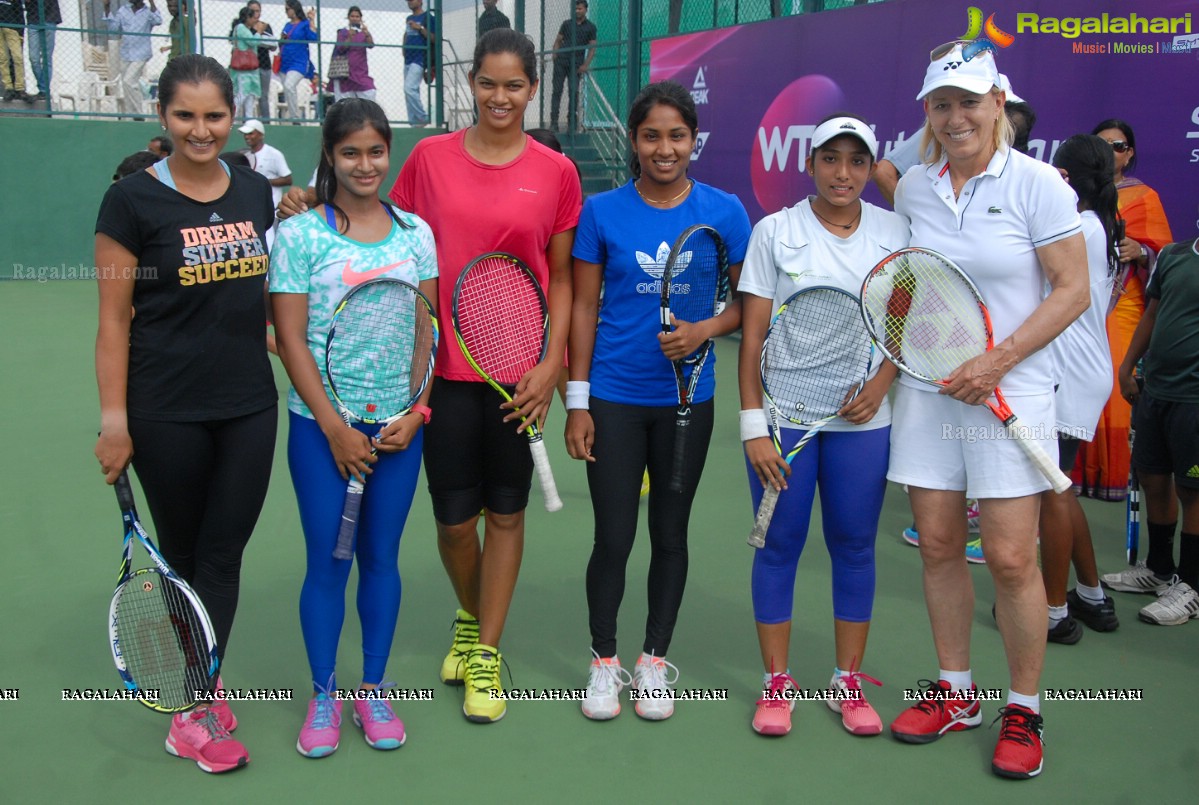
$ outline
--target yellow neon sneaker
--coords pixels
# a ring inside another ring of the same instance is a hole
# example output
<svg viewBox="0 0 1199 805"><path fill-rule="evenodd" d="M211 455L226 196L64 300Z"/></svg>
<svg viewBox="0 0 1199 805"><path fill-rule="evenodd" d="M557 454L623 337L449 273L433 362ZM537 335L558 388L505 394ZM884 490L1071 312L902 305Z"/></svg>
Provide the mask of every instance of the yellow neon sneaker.
<svg viewBox="0 0 1199 805"><path fill-rule="evenodd" d="M467 655L477 642L479 634L479 621L463 609L458 609L453 626L453 645L441 665L440 677L443 683L454 686L463 685Z"/></svg>
<svg viewBox="0 0 1199 805"><path fill-rule="evenodd" d="M463 712L468 720L478 723L490 723L502 719L506 712L506 702L502 695L503 691L500 676L502 656L496 648L481 644L475 644L468 653L465 664L465 694Z"/></svg>

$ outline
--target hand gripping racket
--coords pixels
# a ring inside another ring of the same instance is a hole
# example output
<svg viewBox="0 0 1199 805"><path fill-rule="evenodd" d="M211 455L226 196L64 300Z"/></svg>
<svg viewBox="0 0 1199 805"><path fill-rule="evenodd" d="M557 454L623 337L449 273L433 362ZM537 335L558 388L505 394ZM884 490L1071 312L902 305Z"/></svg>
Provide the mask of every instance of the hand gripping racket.
<svg viewBox="0 0 1199 805"><path fill-rule="evenodd" d="M671 318L692 323L707 320L723 310L729 287L727 252L722 238L713 227L698 223L686 229L677 239L669 252L662 278L660 311L662 332L668 334L674 330ZM669 484L671 491L683 492L687 434L690 425L692 399L714 343L709 339L688 356L672 362L677 383L678 401L672 473Z"/></svg>
<svg viewBox="0 0 1199 805"><path fill-rule="evenodd" d="M218 668L218 656L213 627L205 609L193 589L169 566L140 523L127 473L123 471L114 486L124 525L123 556L118 584L111 600L109 618L110 646L114 662L127 690L145 692L148 697L139 699L145 706L162 713L177 713L191 709L214 689ZM133 570L133 544L136 539L153 559L154 567ZM148 694L157 691L156 699Z"/></svg>
<svg viewBox="0 0 1199 805"><path fill-rule="evenodd" d="M545 357L549 334L549 320L546 299L541 287L529 268L519 258L503 253L491 253L475 258L460 274L454 290L452 304L452 318L454 333L461 350L474 371L508 402L513 400L508 388L514 386ZM522 416L520 420L528 426L525 430L548 512L559 511L562 507L541 433L536 422Z"/></svg>
<svg viewBox="0 0 1199 805"><path fill-rule="evenodd" d="M813 287L798 292L786 300L775 315L762 347L760 365L763 390L769 405L774 446L783 455L780 417L808 429L785 458L788 465L825 425L837 418L838 412L860 392L869 373L874 352L870 337L863 324L858 301L853 295L835 287ZM780 492L772 484L766 484L757 513L755 523L747 542L755 548L763 548Z"/></svg>
<svg viewBox="0 0 1199 805"><path fill-rule="evenodd" d="M334 312L326 342L325 367L331 395L348 426L352 421L384 428L409 412L422 395L432 376L438 338L438 324L429 300L419 289L406 282L393 279L378 279L356 286L342 299ZM351 560L355 533L364 492L364 482L351 473L333 557L340 560Z"/></svg>
<svg viewBox="0 0 1199 805"><path fill-rule="evenodd" d="M863 318L875 344L903 372L914 379L936 386L944 386L949 375L966 361L993 349L993 332L989 312L976 286L959 267L941 254L921 248L906 248L887 257L868 274L862 287L861 306ZM984 403L1004 425L1009 438L1013 439L1059 494L1070 487L1071 482L1036 442L1027 437L1000 390L995 388L993 402L990 398Z"/></svg>

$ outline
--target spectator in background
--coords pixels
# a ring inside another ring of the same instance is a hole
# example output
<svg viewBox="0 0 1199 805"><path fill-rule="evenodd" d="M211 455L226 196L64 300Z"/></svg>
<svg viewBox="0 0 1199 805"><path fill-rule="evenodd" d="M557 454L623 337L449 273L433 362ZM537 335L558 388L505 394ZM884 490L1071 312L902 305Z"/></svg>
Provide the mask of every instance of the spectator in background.
<svg viewBox="0 0 1199 805"><path fill-rule="evenodd" d="M563 83L569 78L569 107L567 117L568 126L573 125L578 109L579 84L583 74L587 72L595 51L597 28L587 17L588 0L576 0L574 18L565 20L562 24L553 45L553 56L554 66L551 102L551 128L558 129Z"/></svg>
<svg viewBox="0 0 1199 805"><path fill-rule="evenodd" d="M231 167L238 166L242 166L253 169L253 166L250 159L243 150L222 152L219 158ZM272 352L276 351L268 346L268 350ZM268 343L273 338L268 335Z"/></svg>
<svg viewBox="0 0 1199 805"><path fill-rule="evenodd" d="M52 61L57 27L63 21L58 0L25 0L25 8L28 31L28 46L30 67L35 77L38 93L32 97L32 102L46 102L51 92Z"/></svg>
<svg viewBox="0 0 1199 805"><path fill-rule="evenodd" d="M477 20L477 33L480 38L490 30L501 28L511 28L510 19L497 8L497 0L483 0L484 10Z"/></svg>
<svg viewBox="0 0 1199 805"><path fill-rule="evenodd" d="M297 87L301 80L311 79L314 74L314 68L310 59L308 41L317 41L318 33L315 17L315 9L310 8L306 15L299 0L286 0L285 6L289 22L285 26L280 37L281 59L279 72L283 78L283 87L289 116L297 126L300 115Z"/></svg>
<svg viewBox="0 0 1199 805"><path fill-rule="evenodd" d="M151 150L142 150L134 153L124 158L114 172L112 179L114 183L134 173L144 170L169 154L169 153L159 155Z"/></svg>
<svg viewBox="0 0 1199 805"><path fill-rule="evenodd" d="M292 184L291 170L282 152L265 143L265 131L262 122L256 119L249 119L238 129L244 136L248 151L247 156L251 168L268 179L271 186L273 204L277 207L286 187ZM276 225L272 225L266 236L268 251L273 244Z"/></svg>
<svg viewBox="0 0 1199 805"><path fill-rule="evenodd" d="M235 69L231 67L229 71L234 84L235 96L235 114L243 117L248 120L253 118L257 110L262 91L256 46L257 41L262 38L264 25L259 18L259 10L248 5L240 9L238 18L234 22L231 34L234 53L248 53L248 60L253 69Z"/></svg>
<svg viewBox="0 0 1199 805"><path fill-rule="evenodd" d="M197 52L195 32L189 13L188 0L167 0L166 5L172 18L167 30L171 38L171 45L160 47L160 52L169 52L168 61L179 56Z"/></svg>
<svg viewBox="0 0 1199 805"><path fill-rule="evenodd" d="M407 28L404 39L404 87L409 123L416 127L423 127L429 123L428 115L423 105L421 95L422 81L425 80L426 70L435 67L432 57L436 36L436 23L431 12L423 10L423 0L407 0L410 13L406 20Z"/></svg>
<svg viewBox="0 0 1199 805"><path fill-rule="evenodd" d="M25 92L23 45L23 28L25 24L25 18L22 0L0 0L0 24L7 26L0 29L0 74L4 87L4 101L24 101L29 102L34 99Z"/></svg>
<svg viewBox="0 0 1199 805"><path fill-rule="evenodd" d="M272 51L276 50L277 46L273 39L274 34L270 24L261 19L261 4L256 0L251 0L246 5L253 8L259 12L259 17L263 24L262 34L264 39L259 45L257 49L261 90L258 107L258 117L262 119L273 117L271 112L272 94L272 76L274 75Z"/></svg>
<svg viewBox="0 0 1199 805"><path fill-rule="evenodd" d="M163 135L150 138L146 151L155 155L160 159L170 156L173 150L173 145L169 137Z"/></svg>
<svg viewBox="0 0 1199 805"><path fill-rule="evenodd" d="M1145 289L1155 266L1157 254L1173 239L1158 193L1129 174L1136 166L1136 138L1128 122L1115 118L1101 121L1091 132L1112 145L1120 216L1125 225L1125 236L1118 245L1121 267L1113 294L1114 306L1109 309L1107 331L1113 366L1118 368L1122 363L1147 304ZM1075 467L1074 481L1081 486L1083 496L1116 501L1125 500L1130 466L1129 428L1131 421L1131 405L1121 394L1117 375L1113 377L1112 393L1095 429L1095 439L1080 449ZM1113 589L1129 592L1148 592L1140 586L1152 575L1140 567L1128 570L1128 578L1106 585Z"/></svg>
<svg viewBox="0 0 1199 805"><path fill-rule="evenodd" d="M106 14L104 20L109 30L121 35L120 54L122 65L122 93L120 104L122 112L133 114L139 120L144 113L144 95L141 88L141 78L146 64L152 56L150 31L162 23L161 14L157 11L154 0L150 0L148 8L142 0L131 0L130 5L122 6L114 13L109 12L111 2L104 2Z"/></svg>
<svg viewBox="0 0 1199 805"><path fill-rule="evenodd" d="M350 6L348 10L348 27L341 29L337 32L337 45L333 51L333 57L344 55L348 61L349 74L345 78L332 78L331 82L336 102L346 98L357 98L374 101L375 97L375 83L369 74L366 49L374 47L373 37L363 21L361 9L357 6Z"/></svg>

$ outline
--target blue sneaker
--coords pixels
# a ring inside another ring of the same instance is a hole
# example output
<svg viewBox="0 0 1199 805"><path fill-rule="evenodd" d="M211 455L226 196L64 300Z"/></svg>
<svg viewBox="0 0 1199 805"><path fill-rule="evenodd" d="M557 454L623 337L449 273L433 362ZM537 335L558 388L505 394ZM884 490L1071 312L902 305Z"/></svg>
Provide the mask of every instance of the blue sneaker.
<svg viewBox="0 0 1199 805"><path fill-rule="evenodd" d="M915 528L915 523L912 526L904 529L902 533L903 539L910 545L918 547L919 545L919 535Z"/></svg>
<svg viewBox="0 0 1199 805"><path fill-rule="evenodd" d="M982 540L981 536L968 542L965 550L965 554L967 562L973 564L986 564L982 548Z"/></svg>

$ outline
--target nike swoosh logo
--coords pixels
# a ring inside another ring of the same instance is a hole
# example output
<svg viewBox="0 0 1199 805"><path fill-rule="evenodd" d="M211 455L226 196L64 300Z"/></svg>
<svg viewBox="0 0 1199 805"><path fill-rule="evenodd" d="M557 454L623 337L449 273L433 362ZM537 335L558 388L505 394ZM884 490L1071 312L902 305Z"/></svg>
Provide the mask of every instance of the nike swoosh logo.
<svg viewBox="0 0 1199 805"><path fill-rule="evenodd" d="M355 286L362 284L378 277L394 269L407 263L413 262L412 257L399 262L362 272L353 271L351 267L351 260L348 258L342 272L342 280L346 285Z"/></svg>

